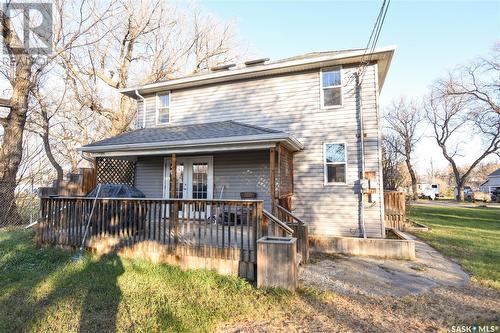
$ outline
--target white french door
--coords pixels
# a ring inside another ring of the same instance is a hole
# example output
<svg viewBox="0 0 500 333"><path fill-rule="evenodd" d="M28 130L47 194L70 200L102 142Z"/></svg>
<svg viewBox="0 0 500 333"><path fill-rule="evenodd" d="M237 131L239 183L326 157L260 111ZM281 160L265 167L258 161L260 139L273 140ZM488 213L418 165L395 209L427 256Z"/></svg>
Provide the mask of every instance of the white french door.
<svg viewBox="0 0 500 333"><path fill-rule="evenodd" d="M176 182L177 186L176 197L182 199L213 199L213 158L210 156L204 156L202 157L185 157L177 158L177 163ZM164 176L163 197L170 198L171 158L165 158L164 163ZM190 213L191 217L197 216L201 213L202 215L206 212L191 207Z"/></svg>

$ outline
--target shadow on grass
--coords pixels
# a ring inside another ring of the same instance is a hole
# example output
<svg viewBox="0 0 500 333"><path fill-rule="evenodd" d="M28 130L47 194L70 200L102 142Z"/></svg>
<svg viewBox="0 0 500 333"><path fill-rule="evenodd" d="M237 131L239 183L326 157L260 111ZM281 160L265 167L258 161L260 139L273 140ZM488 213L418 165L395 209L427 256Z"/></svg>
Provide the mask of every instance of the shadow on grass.
<svg viewBox="0 0 500 333"><path fill-rule="evenodd" d="M121 299L121 292L117 282L118 278L125 271L120 258L114 253L95 259L88 255L84 256L80 262L71 262L71 252L52 248L36 248L33 241L33 234L22 231L11 231L0 233L0 331L68 331L91 332L116 332L118 307ZM80 312L79 319L74 316Z"/></svg>
<svg viewBox="0 0 500 333"><path fill-rule="evenodd" d="M24 331L31 318L36 315L37 309L33 306L33 294L37 287L42 283L56 271L66 264L69 257L64 251L53 249L44 249L40 250L35 247L33 240L33 233L27 232L20 230L1 230L0 236L0 331Z"/></svg>
<svg viewBox="0 0 500 333"><path fill-rule="evenodd" d="M82 273L85 276L96 276L96 274L102 274L103 278L99 279L86 288L86 295L82 306L79 327L79 332L116 332L118 308L121 300L122 294L118 284L118 277L125 272L120 258L114 252L102 257L96 262L90 263Z"/></svg>

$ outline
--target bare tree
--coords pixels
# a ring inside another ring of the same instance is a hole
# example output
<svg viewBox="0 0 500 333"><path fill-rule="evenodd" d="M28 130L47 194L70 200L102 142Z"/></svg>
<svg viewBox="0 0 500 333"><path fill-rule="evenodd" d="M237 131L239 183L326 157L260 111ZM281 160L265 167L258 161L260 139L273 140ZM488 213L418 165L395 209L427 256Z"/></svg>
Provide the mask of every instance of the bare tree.
<svg viewBox="0 0 500 333"><path fill-rule="evenodd" d="M54 19L53 32L44 31L39 35L34 35L40 38L52 33L52 52L43 55L33 54L20 39L16 33L13 21L14 17L8 16L15 11L7 12L0 11L0 25L2 29L4 46L10 61L8 65L2 65L0 72L12 87L11 107L7 116L0 119L4 132L2 145L0 149L0 215L9 220L15 220L19 218L15 203L15 197L16 179L22 159L23 151L23 136L28 115L31 93L47 72L48 65L63 52L78 46L79 37L86 34L106 15L106 10L100 11L94 3L85 1L78 3L75 9L74 3L60 0L53 3Z"/></svg>
<svg viewBox="0 0 500 333"><path fill-rule="evenodd" d="M172 78L177 75L200 71L233 58L234 50L230 24L222 24L192 8L179 9L159 0L144 1L139 3L131 0L119 0L112 10L116 23L103 23L99 28L106 37L82 50L78 48L64 54L64 64L71 78L73 93L77 101L83 106L96 112L108 122L110 129L107 134L115 135L128 130L135 116L135 103L130 97L118 94L118 90L134 84L141 84Z"/></svg>
<svg viewBox="0 0 500 333"><path fill-rule="evenodd" d="M11 225L21 225L27 223L29 218L30 212L34 213L32 208L36 207L36 201L34 197L34 184L41 184L46 182L52 175L43 151L43 146L33 133L28 132L23 137L23 149L22 160L19 167L16 179L16 188L13 201L3 201L3 204L7 204L10 206L3 209L6 211L16 210L17 218L13 220L11 214L0 216L0 227Z"/></svg>
<svg viewBox="0 0 500 333"><path fill-rule="evenodd" d="M401 141L393 134L385 134L382 139L382 166L384 189L391 190L395 190L404 185L407 180L407 173L404 172L403 168L406 168L405 163L405 158L395 147L401 146Z"/></svg>
<svg viewBox="0 0 500 333"><path fill-rule="evenodd" d="M486 112L492 111L500 114L500 43L497 43L493 48L491 55L487 57L481 57L467 65L458 68L449 74L447 78L440 81L435 87L436 93L442 96L459 96L463 97L463 102L478 105Z"/></svg>
<svg viewBox="0 0 500 333"><path fill-rule="evenodd" d="M487 157L498 152L500 148L500 114L479 102L473 103L466 95L442 94L449 89L442 85L450 83L446 81L437 81L426 105L426 111L427 117L433 129L433 135L445 158L451 166L457 191L456 200L463 201L462 191L465 184L474 168ZM478 154L467 167L460 167L458 162L460 158L464 157L463 148L476 134L481 140L481 145L477 147Z"/></svg>
<svg viewBox="0 0 500 333"><path fill-rule="evenodd" d="M393 135L394 139L386 142L392 146L392 149L403 156L407 168L411 179L412 190L414 199L418 198L417 187L417 177L414 169L412 157L416 145L421 138L421 126L425 118L419 105L414 101L407 100L403 97L398 100L393 102L392 106L388 109L384 117L387 124L387 130L389 135Z"/></svg>
<svg viewBox="0 0 500 333"><path fill-rule="evenodd" d="M51 144L51 129L58 123L54 124L54 120L64 105L65 98L67 87L65 83L61 96L58 96L53 92L42 95L39 86L32 90L33 96L37 103L32 114L28 128L30 130L38 134L42 140L44 149L46 156L56 172L58 181L63 181L63 168L56 158L52 148L53 144Z"/></svg>

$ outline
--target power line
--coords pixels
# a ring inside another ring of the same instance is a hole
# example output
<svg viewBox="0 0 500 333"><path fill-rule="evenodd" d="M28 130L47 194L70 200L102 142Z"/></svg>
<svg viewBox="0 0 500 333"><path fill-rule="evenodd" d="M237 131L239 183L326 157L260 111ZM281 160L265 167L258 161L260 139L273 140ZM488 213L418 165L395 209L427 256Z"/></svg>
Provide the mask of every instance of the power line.
<svg viewBox="0 0 500 333"><path fill-rule="evenodd" d="M382 4L380 9L376 20L372 30L363 55L361 59L360 64L357 69L357 74L359 78L360 76L359 84L361 84L363 80L367 65L370 64L373 57L373 53L376 47L387 13L391 0L383 0ZM367 55L370 58L366 59Z"/></svg>

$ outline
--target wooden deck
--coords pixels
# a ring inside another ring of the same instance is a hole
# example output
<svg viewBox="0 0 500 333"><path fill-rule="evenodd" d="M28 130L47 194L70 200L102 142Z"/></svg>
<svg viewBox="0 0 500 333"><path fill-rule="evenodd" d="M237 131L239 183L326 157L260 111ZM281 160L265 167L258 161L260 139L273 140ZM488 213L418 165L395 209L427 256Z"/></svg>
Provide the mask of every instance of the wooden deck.
<svg viewBox="0 0 500 333"><path fill-rule="evenodd" d="M133 199L65 197L41 198L41 214L37 228L37 241L39 245L53 245L73 247L79 247L85 238L84 246L99 253L115 251L121 255L178 265L185 268L204 268L217 270L219 273L236 275L255 281L257 258L257 240L265 235L276 236L291 236L296 233L301 244L299 251L307 251L307 226L285 209L282 209L282 217L288 225L263 209L263 202L256 200L194 200L172 199Z"/></svg>
<svg viewBox="0 0 500 333"><path fill-rule="evenodd" d="M196 267L207 267L242 275L242 264L246 267L243 274L245 278L253 279L256 256L256 243L263 228L262 201L248 200L202 200L162 199L130 199L100 198L95 201L95 208L93 198L79 198L58 197L41 199L41 215L38 227L37 239L39 244L44 244L79 247L84 237L87 224L89 224L84 246L99 252L119 251L128 255L152 258L164 258L160 261L171 263L179 261L179 257L196 257L205 260L203 264L196 265ZM224 267L220 267L220 262L224 262Z"/></svg>

